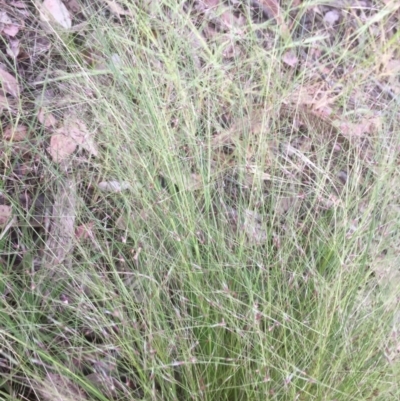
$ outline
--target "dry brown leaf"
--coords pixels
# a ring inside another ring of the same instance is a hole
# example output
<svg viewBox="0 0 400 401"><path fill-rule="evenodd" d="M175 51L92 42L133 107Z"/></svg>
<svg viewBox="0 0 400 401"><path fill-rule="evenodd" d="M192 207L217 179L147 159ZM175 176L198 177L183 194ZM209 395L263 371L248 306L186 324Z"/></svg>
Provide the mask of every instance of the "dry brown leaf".
<svg viewBox="0 0 400 401"><path fill-rule="evenodd" d="M98 151L92 135L87 128L85 123L83 121L76 119L78 120L69 120L65 121L64 125L63 130L68 136L75 140L77 144L94 156L98 156Z"/></svg>
<svg viewBox="0 0 400 401"><path fill-rule="evenodd" d="M357 137L362 137L363 135L367 135L372 133L379 127L381 123L380 119L378 117L374 118L365 118L360 122L356 123L341 121L334 121L334 125L339 128L344 137L349 139Z"/></svg>
<svg viewBox="0 0 400 401"><path fill-rule="evenodd" d="M20 41L17 39L9 39L9 46L8 46L6 51L9 56L15 59L16 58L17 58L20 52Z"/></svg>
<svg viewBox="0 0 400 401"><path fill-rule="evenodd" d="M19 96L19 87L16 78L6 71L4 70L0 67L0 77L1 85L4 90L5 91L13 96L13 97L18 98Z"/></svg>
<svg viewBox="0 0 400 401"><path fill-rule="evenodd" d="M44 0L39 9L40 11L40 19L45 22L50 23L54 21L59 25L65 29L70 29L72 25L71 17L68 10L64 4L61 0Z"/></svg>
<svg viewBox="0 0 400 401"><path fill-rule="evenodd" d="M58 121L52 113L47 111L45 107L41 107L38 112L38 116L37 116L40 123L42 124L47 128L54 128L57 124Z"/></svg>
<svg viewBox="0 0 400 401"><path fill-rule="evenodd" d="M76 227L75 232L75 237L78 239L82 239L82 240L90 238L93 236L93 232L94 222L88 222L90 223L80 225Z"/></svg>
<svg viewBox="0 0 400 401"><path fill-rule="evenodd" d="M340 15L338 11L336 10L330 10L332 11L328 11L324 16L323 20L327 25L332 26L336 24L339 20L340 19Z"/></svg>
<svg viewBox="0 0 400 401"><path fill-rule="evenodd" d="M0 11L0 23L5 25L13 23L11 19L5 11Z"/></svg>
<svg viewBox="0 0 400 401"><path fill-rule="evenodd" d="M98 189L103 192L110 193L119 193L125 190L127 190L131 188L130 184L126 182L112 181L103 181L98 184Z"/></svg>
<svg viewBox="0 0 400 401"><path fill-rule="evenodd" d="M128 230L129 226L130 220L133 220L133 216L128 214L129 213L122 213L118 218L115 223L116 228L117 228L124 231Z"/></svg>
<svg viewBox="0 0 400 401"><path fill-rule="evenodd" d="M20 27L18 25L12 24L10 24L3 27L2 32L6 34L11 37L15 37L19 32Z"/></svg>
<svg viewBox="0 0 400 401"><path fill-rule="evenodd" d="M264 244L268 237L267 231L263 226L262 222L263 220L261 215L253 211L246 209L244 214L244 218L242 228L247 235L250 242L259 245Z"/></svg>
<svg viewBox="0 0 400 401"><path fill-rule="evenodd" d="M84 122L77 120L66 120L63 127L59 128L51 137L50 144L48 151L51 155L54 161L58 163L68 158L73 153L74 153L78 145L85 149L91 154L96 156L98 153L96 145L93 140L93 136L89 132ZM52 124L52 121L48 122Z"/></svg>
<svg viewBox="0 0 400 401"><path fill-rule="evenodd" d="M398 77L400 73L400 59L392 59L388 61L383 65L383 69L382 76L395 77L399 78Z"/></svg>
<svg viewBox="0 0 400 401"><path fill-rule="evenodd" d="M10 220L12 216L12 207L7 205L0 205L0 227L2 227L6 225Z"/></svg>
<svg viewBox="0 0 400 401"><path fill-rule="evenodd" d="M77 14L81 12L82 10L82 5L76 0L65 0L64 3L69 10L74 14Z"/></svg>
<svg viewBox="0 0 400 401"><path fill-rule="evenodd" d="M220 15L220 19L224 26L228 27L230 29L235 28L233 27L238 28L242 26L246 23L245 17L239 14L237 17L231 10L227 9Z"/></svg>
<svg viewBox="0 0 400 401"><path fill-rule="evenodd" d="M129 10L125 10L116 0L104 0L107 5L112 13L118 15L132 15L130 11Z"/></svg>
<svg viewBox="0 0 400 401"><path fill-rule="evenodd" d="M47 149L51 156L53 160L57 163L59 163L67 159L70 155L74 153L77 147L77 144L75 140L69 136L63 133L57 133L53 134L50 140L50 145Z"/></svg>
<svg viewBox="0 0 400 401"><path fill-rule="evenodd" d="M283 55L282 59L284 63L292 67L295 67L298 63L298 58L292 49L288 51L283 54Z"/></svg>
<svg viewBox="0 0 400 401"><path fill-rule="evenodd" d="M186 176L180 177L176 177L172 175L169 177L173 183L174 184L178 187L183 189L187 191L193 191L198 190L203 188L203 181L201 175L192 173Z"/></svg>
<svg viewBox="0 0 400 401"><path fill-rule="evenodd" d="M282 34L283 33L287 34L289 32L288 28L285 23L281 14L281 12L278 0L256 0L255 2L259 4L266 14L270 15L269 16L274 18L280 26L282 30Z"/></svg>
<svg viewBox="0 0 400 401"><path fill-rule="evenodd" d="M25 125L20 125L14 126L11 124L5 128L3 135L4 139L9 141L13 141L18 142L16 141L21 141L27 138L28 134L28 127Z"/></svg>

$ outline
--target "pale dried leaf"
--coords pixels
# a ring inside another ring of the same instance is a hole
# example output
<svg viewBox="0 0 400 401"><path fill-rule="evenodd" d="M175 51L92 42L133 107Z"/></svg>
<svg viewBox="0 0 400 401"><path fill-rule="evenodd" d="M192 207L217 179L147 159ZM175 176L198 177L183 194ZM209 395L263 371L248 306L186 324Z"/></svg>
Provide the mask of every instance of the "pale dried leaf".
<svg viewBox="0 0 400 401"><path fill-rule="evenodd" d="M118 193L131 188L130 184L126 182L112 181L103 181L98 184L98 189L103 192L110 193Z"/></svg>
<svg viewBox="0 0 400 401"><path fill-rule="evenodd" d="M70 29L72 25L72 22L70 14L68 10L64 4L61 0L44 0L40 8L40 19L45 22L49 22L54 21L58 24L65 29Z"/></svg>
<svg viewBox="0 0 400 401"><path fill-rule="evenodd" d="M46 128L50 128L50 127L54 128L57 124L57 122L58 122L56 118L52 113L47 111L45 107L41 107L38 112L38 116L37 116L40 123L43 124Z"/></svg>
<svg viewBox="0 0 400 401"><path fill-rule="evenodd" d="M97 147L93 139L93 136L88 130L85 123L79 119L70 121L69 120L65 121L63 130L68 136L76 141L76 143L93 155L97 157L98 153Z"/></svg>
<svg viewBox="0 0 400 401"><path fill-rule="evenodd" d="M117 228L124 231L128 229L129 227L129 223L134 220L134 218L132 214L124 213L119 216L115 224Z"/></svg>
<svg viewBox="0 0 400 401"><path fill-rule="evenodd" d="M384 67L384 73L381 75L391 77L393 76L398 78L398 77L400 73L400 59L392 59L387 62Z"/></svg>
<svg viewBox="0 0 400 401"><path fill-rule="evenodd" d="M192 173L187 176L176 178L173 176L171 176L171 181L176 185L179 187L183 187L183 189L187 191L191 191L198 190L203 188L203 183L201 175Z"/></svg>
<svg viewBox="0 0 400 401"><path fill-rule="evenodd" d="M8 55L13 58L15 59L19 54L20 52L20 41L16 39L9 39L9 45L6 50Z"/></svg>
<svg viewBox="0 0 400 401"><path fill-rule="evenodd" d="M82 239L82 240L90 238L93 236L93 232L94 222L88 222L90 223L79 225L75 230L75 237L78 239Z"/></svg>
<svg viewBox="0 0 400 401"><path fill-rule="evenodd" d="M77 14L81 12L82 11L82 7L79 1L75 0L65 0L64 2L66 6L73 14Z"/></svg>
<svg viewBox="0 0 400 401"><path fill-rule="evenodd" d="M262 216L255 212L250 210L246 209L244 215L244 219L242 227L244 231L248 237L250 242L259 245L265 243L268 237L267 232L263 227L262 222Z"/></svg>
<svg viewBox="0 0 400 401"><path fill-rule="evenodd" d="M8 25L6 24L11 24L12 22L11 18L8 15L5 11L0 11L0 23L3 24Z"/></svg>
<svg viewBox="0 0 400 401"><path fill-rule="evenodd" d="M257 2L261 5L263 10L270 16L275 18L280 15L280 7L278 1L279 0L258 0Z"/></svg>
<svg viewBox="0 0 400 401"><path fill-rule="evenodd" d="M19 32L20 27L18 25L12 24L10 24L3 27L2 32L6 34L11 37L15 37Z"/></svg>
<svg viewBox="0 0 400 401"><path fill-rule="evenodd" d="M284 63L292 67L295 67L298 63L298 58L293 50L286 51L283 55L282 59Z"/></svg>
<svg viewBox="0 0 400 401"><path fill-rule="evenodd" d="M282 16L278 0L256 0L256 1L266 14L270 17L275 19L281 28L283 33L287 34L289 31L287 26L286 25Z"/></svg>
<svg viewBox="0 0 400 401"><path fill-rule="evenodd" d="M104 0L107 5L112 13L118 15L132 15L132 14L129 10L125 10L116 0Z"/></svg>
<svg viewBox="0 0 400 401"><path fill-rule="evenodd" d="M12 207L7 205L0 205L0 227L3 227L11 220L12 216Z"/></svg>
<svg viewBox="0 0 400 401"><path fill-rule="evenodd" d="M237 28L243 26L246 22L245 17L239 14L237 17L232 11L227 8L220 16L220 19L223 25L231 29L235 27Z"/></svg>
<svg viewBox="0 0 400 401"><path fill-rule="evenodd" d="M323 20L327 25L332 26L336 24L339 20L340 19L340 15L338 11L336 10L330 10L332 11L328 11L324 16Z"/></svg>
<svg viewBox="0 0 400 401"><path fill-rule="evenodd" d="M3 135L4 139L8 140L9 141L13 141L18 142L16 141L21 141L27 138L28 134L28 127L24 125L13 126L12 123L5 128Z"/></svg>
<svg viewBox="0 0 400 401"><path fill-rule="evenodd" d="M250 134L253 136L261 135L267 131L270 117L269 118L268 110L256 109L251 112L248 116L244 117L238 118L230 128L219 133L212 138L212 145L215 147L221 147L233 144L237 144L241 137L245 134Z"/></svg>
<svg viewBox="0 0 400 401"><path fill-rule="evenodd" d="M348 122L342 121L335 121L335 126L339 128L341 132L345 137L349 139L357 137L361 137L372 133L380 126L381 120L377 117L375 118L366 118L361 121L357 123Z"/></svg>
<svg viewBox="0 0 400 401"><path fill-rule="evenodd" d="M67 159L70 155L74 153L77 147L77 143L74 139L63 133L57 133L53 134L50 140L50 145L47 149L51 156L54 161L58 163L62 161Z"/></svg>
<svg viewBox="0 0 400 401"><path fill-rule="evenodd" d="M19 87L16 78L6 71L4 70L0 67L0 79L2 88L8 93L12 95L13 97L18 98L19 96Z"/></svg>

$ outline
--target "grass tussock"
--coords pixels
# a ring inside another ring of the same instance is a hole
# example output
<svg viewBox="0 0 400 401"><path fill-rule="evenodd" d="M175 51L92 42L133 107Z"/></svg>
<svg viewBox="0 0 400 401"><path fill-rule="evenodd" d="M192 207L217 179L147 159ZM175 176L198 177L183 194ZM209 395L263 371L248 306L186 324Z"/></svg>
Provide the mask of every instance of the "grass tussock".
<svg viewBox="0 0 400 401"><path fill-rule="evenodd" d="M49 236L32 231L31 214L14 207L22 223L9 235L0 236L1 250L0 368L2 372L0 391L4 399L59 400L257 400L393 400L399 397L398 320L399 251L398 210L399 98L381 87L399 79L389 76L387 64L399 51L397 32L391 37L384 34L396 10L381 6L368 25L354 9L348 9L334 32L314 30L298 21L309 12L310 2L298 7L296 20L291 20L295 4L281 9L294 34L288 39L271 20L257 23L245 11L227 28L211 31L210 20L187 2L161 1L148 9L134 2L122 2L135 18L110 16L95 2L83 2L87 27L79 42L62 33L53 34L54 67L39 86L44 98L48 90L58 90L58 101L47 109L60 119L80 118L94 135L99 154L90 157L82 150L60 165L39 152L43 187L50 198L73 187L75 235L65 259L39 266ZM22 261L16 257L15 240L24 249ZM224 20L217 8L214 20Z"/></svg>

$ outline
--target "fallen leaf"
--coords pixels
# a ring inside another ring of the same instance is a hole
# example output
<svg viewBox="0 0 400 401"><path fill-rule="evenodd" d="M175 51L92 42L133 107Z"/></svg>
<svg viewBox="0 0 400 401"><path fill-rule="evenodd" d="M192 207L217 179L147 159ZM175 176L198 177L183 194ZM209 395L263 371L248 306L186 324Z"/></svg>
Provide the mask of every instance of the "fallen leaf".
<svg viewBox="0 0 400 401"><path fill-rule="evenodd" d="M16 78L6 71L4 70L0 67L0 79L2 88L8 93L12 95L13 97L18 98L19 96L19 87Z"/></svg>
<svg viewBox="0 0 400 401"><path fill-rule="evenodd" d="M286 52L283 55L282 59L284 63L292 67L294 67L297 65L298 61L298 59L294 51L290 50Z"/></svg>
<svg viewBox="0 0 400 401"><path fill-rule="evenodd" d="M182 185L182 189L183 189L187 191L193 191L198 190L203 188L203 181L201 175L192 173L193 174L191 174L187 176L177 178L171 175L171 180L176 186L181 187Z"/></svg>
<svg viewBox="0 0 400 401"><path fill-rule="evenodd" d="M285 23L282 17L278 0L259 0L255 1L260 4L259 5L268 16L274 18L280 26L282 31L282 33L288 34L289 32L288 28Z"/></svg>
<svg viewBox="0 0 400 401"><path fill-rule="evenodd" d="M6 24L11 24L12 22L11 18L8 15L5 11L0 11L0 23L3 24L8 25Z"/></svg>
<svg viewBox="0 0 400 401"><path fill-rule="evenodd" d="M242 15L236 16L231 10L227 9L220 15L220 19L224 26L225 26L231 29L233 28L237 28L243 26L246 22L245 18Z"/></svg>
<svg viewBox="0 0 400 401"><path fill-rule="evenodd" d="M58 121L57 120L51 112L47 112L46 108L42 107L41 107L38 112L38 116L37 116L40 123L44 125L47 128L53 127L54 128L57 124Z"/></svg>
<svg viewBox="0 0 400 401"><path fill-rule="evenodd" d="M94 222L88 222L90 223L80 225L76 227L75 232L75 237L78 239L87 239L92 237L93 235L92 231L94 226Z"/></svg>
<svg viewBox="0 0 400 401"><path fill-rule="evenodd" d="M111 181L103 181L98 184L98 189L103 192L116 193L123 192L121 191L129 189L132 187L127 182Z"/></svg>
<svg viewBox="0 0 400 401"><path fill-rule="evenodd" d="M64 125L53 134L50 141L50 146L48 150L55 162L60 162L65 159L73 153L79 145L90 153L96 156L98 152L92 136L87 129L85 123L79 120L65 120ZM54 123L54 119L49 121L45 120L44 121L49 124Z"/></svg>
<svg viewBox="0 0 400 401"><path fill-rule="evenodd" d="M356 123L339 121L334 121L334 125L339 128L341 132L345 137L349 139L355 137L361 137L364 135L373 133L376 129L380 126L381 122L379 118L365 118L360 122Z"/></svg>
<svg viewBox="0 0 400 401"><path fill-rule="evenodd" d="M63 131L70 137L76 141L76 143L93 155L97 157L98 153L97 147L93 139L93 135L89 131L84 122L80 120L66 120L64 124Z"/></svg>
<svg viewBox="0 0 400 401"><path fill-rule="evenodd" d="M125 231L129 229L129 223L134 220L134 218L133 214L124 213L120 215L116 221L115 226L119 229Z"/></svg>
<svg viewBox="0 0 400 401"><path fill-rule="evenodd" d="M339 20L340 19L340 15L338 11L336 10L331 10L333 11L328 11L324 16L323 20L327 25L332 26L336 24Z"/></svg>
<svg viewBox="0 0 400 401"><path fill-rule="evenodd" d="M76 141L72 138L62 133L53 134L50 140L50 146L46 149L50 154L52 158L55 162L59 163L68 158L72 154L73 154L77 147Z"/></svg>
<svg viewBox="0 0 400 401"><path fill-rule="evenodd" d="M2 28L2 32L6 34L11 37L15 37L18 34L20 26L13 24L8 24L10 25L6 25Z"/></svg>
<svg viewBox="0 0 400 401"><path fill-rule="evenodd" d="M10 39L9 42L9 46L8 46L6 51L9 56L15 59L16 58L17 58L20 52L20 41L16 39Z"/></svg>
<svg viewBox="0 0 400 401"><path fill-rule="evenodd" d="M383 63L382 70L383 70L381 75L384 77L386 76L391 77L398 77L400 73L400 59L393 59Z"/></svg>
<svg viewBox="0 0 400 401"><path fill-rule="evenodd" d="M6 225L10 220L12 216L12 207L7 205L0 205L0 227L2 227Z"/></svg>
<svg viewBox="0 0 400 401"><path fill-rule="evenodd" d="M261 215L253 211L246 209L244 214L244 218L242 228L248 237L250 242L259 245L264 244L268 237L266 229L263 227L262 220L263 220Z"/></svg>
<svg viewBox="0 0 400 401"><path fill-rule="evenodd" d="M16 141L21 141L27 138L28 132L28 127L24 125L20 125L14 126L11 124L5 128L3 135L4 139L9 141L13 141L18 142Z"/></svg>
<svg viewBox="0 0 400 401"><path fill-rule="evenodd" d="M131 13L129 10L125 10L120 4L118 4L116 0L104 0L108 6L111 12L112 13L118 15L131 15Z"/></svg>
<svg viewBox="0 0 400 401"><path fill-rule="evenodd" d="M64 4L61 0L44 0L40 8L40 19L45 22L49 22L54 21L64 28L66 29L70 29L72 25L71 17L68 10Z"/></svg>
<svg viewBox="0 0 400 401"><path fill-rule="evenodd" d="M78 0L65 0L64 2L66 6L73 14L77 14L81 12L82 11L82 7Z"/></svg>

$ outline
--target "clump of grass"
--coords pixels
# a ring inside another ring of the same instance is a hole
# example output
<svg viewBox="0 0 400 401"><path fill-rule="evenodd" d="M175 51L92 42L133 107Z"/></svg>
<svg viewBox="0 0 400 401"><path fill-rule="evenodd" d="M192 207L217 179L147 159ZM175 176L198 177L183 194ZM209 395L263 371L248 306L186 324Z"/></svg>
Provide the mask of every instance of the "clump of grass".
<svg viewBox="0 0 400 401"><path fill-rule="evenodd" d="M320 125L306 119L306 135L317 143L299 159L278 151L298 135L293 116L282 115L281 105L315 76L307 68L296 74L282 67L281 58L290 44L277 40L269 51L258 44L256 28L248 21L246 35L236 38L241 54L229 62L222 56L227 37L208 43L196 40L199 35L190 19L170 3L168 13L151 17L139 10L129 26L107 23L97 14L92 22L91 43L107 65L108 74L103 76L81 64L68 82L78 104L87 103L85 115L101 148L100 156L86 169L77 171L81 201L78 223L90 225L90 236L76 242L71 264L59 267L61 280L44 278L39 290L32 287L26 271L17 282L3 265L1 285L7 294L1 314L2 361L9 400L18 398L15 382L39 397L55 384L45 378L50 373L64 377L98 399L229 400L388 400L400 395L397 382L399 363L390 352L397 304L381 266L393 272L398 264L396 227L398 194L393 184L398 178L397 104L387 102L374 146L375 164L368 164L360 151L361 145L346 138L340 154L322 143L342 141L337 131L324 132ZM247 121L231 149L216 149L213 138L239 121ZM104 195L92 183L110 179L129 184L130 190ZM304 200L299 208L278 209L282 194ZM335 193L335 166L345 166L350 177ZM343 110L358 111L351 103L351 87L336 96ZM363 89L369 85L367 76L356 72L344 84ZM339 62L361 63L361 50L355 46ZM77 61L75 52L62 41L58 43L67 60ZM261 125L254 134L252 115L256 109L262 109ZM274 178L246 174L250 165ZM374 69L374 56L364 60L359 69ZM278 150L269 158L271 140L278 144ZM374 46L373 38L364 32L367 46ZM320 201L331 197L332 203L322 209ZM104 384L93 383L93 373L102 378ZM329 56L342 52L337 43ZM59 390L59 399L66 399L65 390Z"/></svg>

